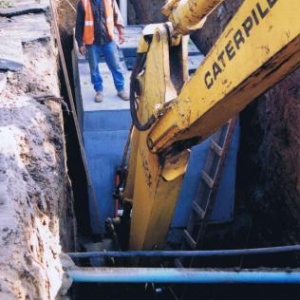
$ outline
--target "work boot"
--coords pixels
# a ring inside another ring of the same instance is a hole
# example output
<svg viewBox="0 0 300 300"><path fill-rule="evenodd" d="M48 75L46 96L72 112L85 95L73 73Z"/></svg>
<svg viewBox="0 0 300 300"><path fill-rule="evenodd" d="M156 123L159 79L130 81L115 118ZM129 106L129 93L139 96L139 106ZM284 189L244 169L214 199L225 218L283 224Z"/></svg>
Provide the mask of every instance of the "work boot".
<svg viewBox="0 0 300 300"><path fill-rule="evenodd" d="M102 102L104 98L104 96L102 92L100 91L98 91L95 96L95 97L94 101L98 103Z"/></svg>
<svg viewBox="0 0 300 300"><path fill-rule="evenodd" d="M129 100L129 96L127 92L124 90L120 91L117 93L117 95L118 97L125 101L128 101Z"/></svg>

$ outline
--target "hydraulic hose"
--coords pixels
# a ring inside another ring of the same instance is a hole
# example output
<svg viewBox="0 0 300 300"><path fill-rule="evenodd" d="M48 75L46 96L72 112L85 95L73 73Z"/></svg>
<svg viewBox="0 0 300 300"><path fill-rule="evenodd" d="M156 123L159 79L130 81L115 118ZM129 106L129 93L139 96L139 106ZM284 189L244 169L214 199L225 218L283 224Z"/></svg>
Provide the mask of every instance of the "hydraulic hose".
<svg viewBox="0 0 300 300"><path fill-rule="evenodd" d="M132 72L130 80L130 111L132 119L133 125L140 131L145 131L149 129L155 121L155 117L152 115L148 121L146 123L142 124L139 120L137 115L136 98L136 94L139 93L139 89L138 91L139 86L137 81L137 77L143 69L144 68L147 56L147 53L138 53L137 56Z"/></svg>

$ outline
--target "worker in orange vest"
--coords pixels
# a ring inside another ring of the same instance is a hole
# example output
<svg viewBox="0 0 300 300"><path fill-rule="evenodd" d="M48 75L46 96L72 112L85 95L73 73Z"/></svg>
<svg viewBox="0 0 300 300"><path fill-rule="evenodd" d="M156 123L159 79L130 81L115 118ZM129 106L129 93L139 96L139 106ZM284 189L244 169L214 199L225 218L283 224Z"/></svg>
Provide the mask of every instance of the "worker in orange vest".
<svg viewBox="0 0 300 300"><path fill-rule="evenodd" d="M119 42L121 45L124 41L124 36L123 32L124 26L123 20L118 6L115 0L79 0L77 7L77 12L75 36L79 48L79 52L83 55L87 54L89 63L92 83L96 92L95 98L95 102L102 102L104 98L103 91L103 81L98 66L100 59L101 52L112 74L115 87L117 91L117 95L123 100L128 101L129 97L125 89L125 80L122 67L121 65L117 46L114 40L114 28L116 27L119 37Z"/></svg>

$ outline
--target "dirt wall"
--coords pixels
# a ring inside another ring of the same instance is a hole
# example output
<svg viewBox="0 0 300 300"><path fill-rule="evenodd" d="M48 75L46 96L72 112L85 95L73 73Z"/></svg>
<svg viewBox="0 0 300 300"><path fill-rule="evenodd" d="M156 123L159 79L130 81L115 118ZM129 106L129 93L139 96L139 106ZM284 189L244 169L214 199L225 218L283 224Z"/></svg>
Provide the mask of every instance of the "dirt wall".
<svg viewBox="0 0 300 300"><path fill-rule="evenodd" d="M59 299L64 296L70 284L64 272L65 257L62 250L69 251L74 245L74 236L72 204L72 196L66 163L65 142L62 113L63 101L60 96L58 73L58 53L54 41L53 29L49 12L49 2L43 0L38 7L26 12L20 7L9 6L10 12L15 8L18 12L16 17L13 13L1 18L1 33L20 45L18 57L22 57L21 64L14 70L9 69L15 65L13 56L6 64L1 66L0 105L0 243L1 250L0 263L0 299ZM1 48L0 54L1 58L6 57L15 49ZM37 19L43 22L36 26ZM5 14L5 8L0 12ZM30 1L25 4L31 5Z"/></svg>
<svg viewBox="0 0 300 300"><path fill-rule="evenodd" d="M160 13L161 9L165 3L165 0L142 0L144 1L136 0L129 0L128 3L128 23L132 25L137 24L143 24L156 23L165 22L166 18Z"/></svg>

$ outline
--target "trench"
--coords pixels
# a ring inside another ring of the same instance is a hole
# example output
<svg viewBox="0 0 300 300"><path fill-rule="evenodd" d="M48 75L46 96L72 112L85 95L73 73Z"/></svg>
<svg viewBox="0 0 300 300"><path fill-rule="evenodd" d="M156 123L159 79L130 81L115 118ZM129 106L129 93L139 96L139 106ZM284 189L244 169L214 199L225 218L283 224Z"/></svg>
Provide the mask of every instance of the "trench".
<svg viewBox="0 0 300 300"><path fill-rule="evenodd" d="M88 193L87 188L88 184L88 180L85 169L84 162L81 155L80 146L76 130L75 124L76 121L69 112L65 111L63 112L64 118L64 125L66 134L67 154L67 164L72 184L74 200L74 208L77 225L77 231L79 236L90 236L92 232L90 226L90 221L88 203ZM74 91L72 64L71 58L72 45L73 37L65 33L61 32L61 38L68 74L72 92ZM61 92L64 98L69 100L67 102L70 108L70 101L67 90L66 83L62 68L60 68L60 74L59 74L61 86ZM72 97L75 97L74 93Z"/></svg>
<svg viewBox="0 0 300 300"><path fill-rule="evenodd" d="M123 299L163 299L168 300L178 299L178 295L184 292L184 299L197 299L200 294L202 299L224 299L225 294L227 299L251 299L255 298L262 299L286 299L287 293L290 299L298 299L300 289L298 285L283 285L249 284L245 285L239 284L230 285L226 284L191 284L187 285L179 284L149 284L137 283L133 284L111 283L104 284L98 283L74 283L71 292L73 299L102 299L112 300ZM99 237L93 235L90 226L90 220L88 210L87 179L84 175L85 171L80 155L80 150L74 126L74 120L65 112L65 125L69 172L73 185L75 211L77 223L77 230L79 237L88 240L97 241ZM252 228L251 227L252 218L244 203L238 204L235 224L219 226L214 226L206 233L204 249L228 249L245 247L246 242L248 248L259 246L262 241L250 237ZM297 255L288 253L245 257L221 258L198 258L196 265L202 268L228 269L253 268L299 268L299 260ZM72 36L62 37L66 57L70 56L72 48ZM244 180L245 169L239 164L238 175L240 181ZM61 74L62 95L67 98L65 83ZM79 266L90 266L89 259L77 261ZM72 79L72 63L68 61L69 75ZM252 111L245 111L245 120ZM236 193L241 197L243 192L241 188ZM247 135L247 128L242 127L243 134ZM238 189L243 185L238 182ZM246 153L239 153L243 157ZM242 117L241 123L245 122Z"/></svg>
<svg viewBox="0 0 300 300"><path fill-rule="evenodd" d="M256 101L247 108L241 115L241 133L242 139L238 159L236 194L235 222L227 225L213 225L206 233L203 249L221 249L246 248L279 245L292 242L294 238L285 237L279 225L274 222L270 225L261 220L268 215L253 216L253 207L248 193L251 177L257 177L257 166L251 163L248 144L250 139L245 138L253 133L253 127L249 126L248 120L254 117L257 112L256 107L261 105ZM300 285L272 284L208 284L163 284L141 283L137 284L113 283L74 283L71 290L72 299L80 300L85 299L117 300L130 299L163 299L168 300L187 299L299 299ZM78 238L91 241L98 241L100 237L91 233L87 187L88 181L85 172L84 164L81 158L80 148L74 124L74 119L64 111L64 115L69 173L73 186L75 215L76 215ZM281 253L256 256L243 256L220 258L198 258L196 265L202 268L229 269L251 268L256 269L270 268L293 269L300 267L300 261L298 253ZM71 55L73 44L73 36L61 30L61 36L71 85L73 83ZM64 98L69 99L63 74L60 74L62 94ZM89 266L91 262L87 259L75 261L82 266ZM263 132L257 131L257 140L263 139ZM269 233L273 230L281 234ZM158 262L154 262L152 266L156 266ZM266 224L267 228L259 227ZM81 251L80 246L76 251ZM121 266L127 266L126 262ZM274 209L273 215L277 214ZM242 163L247 160L247 164Z"/></svg>

